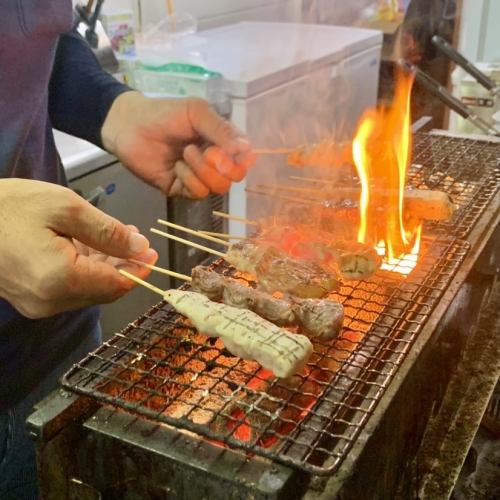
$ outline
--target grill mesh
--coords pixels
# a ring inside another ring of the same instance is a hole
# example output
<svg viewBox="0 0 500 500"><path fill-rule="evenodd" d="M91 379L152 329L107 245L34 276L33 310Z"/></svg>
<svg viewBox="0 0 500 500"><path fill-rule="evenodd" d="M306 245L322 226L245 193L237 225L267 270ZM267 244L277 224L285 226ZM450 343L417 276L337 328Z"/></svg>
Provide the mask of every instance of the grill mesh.
<svg viewBox="0 0 500 500"><path fill-rule="evenodd" d="M439 190L448 193L459 208L452 219L448 221L431 222L427 221L424 228L426 233L450 235L463 239L467 237L489 202L497 192L500 182L500 148L498 142L493 142L435 135L417 134L414 140L413 167L410 172L408 180L409 184L416 188Z"/></svg>
<svg viewBox="0 0 500 500"><path fill-rule="evenodd" d="M314 341L314 353L303 373L287 381L276 379L253 361L245 361L231 355L219 340L208 338L186 325L185 320L164 302L159 304L73 367L63 378L63 386L80 394L89 395L134 413L206 436L220 446L229 445L293 466L313 474L331 474L338 468L360 433L432 311L466 255L470 244L456 237L466 235L494 194L493 179L498 183L498 156L487 142L466 141L459 163L450 163L441 157L443 149L454 150L465 141L425 135L416 138L414 163L419 163L410 176L414 186L447 190L454 185L454 201L460 205L459 215L451 222L431 225L426 229L418 265L408 276L393 272L380 270L367 281L347 282L332 298L343 303L346 317L341 335L332 342ZM234 275L234 270L220 261L212 265L220 273ZM445 176L435 163L440 162L446 170ZM476 166L469 169L468 154ZM478 172L477 161L482 162L482 170ZM409 264L402 261L397 265L404 267Z"/></svg>

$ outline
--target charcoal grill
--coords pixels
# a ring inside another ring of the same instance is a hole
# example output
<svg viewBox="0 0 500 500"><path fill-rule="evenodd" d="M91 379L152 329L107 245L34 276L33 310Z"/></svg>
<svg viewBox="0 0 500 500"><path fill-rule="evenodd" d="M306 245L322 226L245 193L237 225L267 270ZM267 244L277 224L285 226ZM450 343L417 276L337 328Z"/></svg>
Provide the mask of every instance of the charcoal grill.
<svg viewBox="0 0 500 500"><path fill-rule="evenodd" d="M187 463L184 480L161 478L171 484L148 497L136 476L128 486L119 472L109 473L113 480L101 473L105 485L119 484L120 491L140 491L143 498L189 497L186 493L189 483L203 489L205 497L232 498L252 497L273 498L323 494L333 495L348 488L343 498L356 498L355 477L362 473L368 481L380 468L368 443L377 446L396 415L400 422L390 439L409 432L411 439L393 443L386 462L404 446L407 452L417 443L423 423L411 422L411 414L416 412L423 422L435 405L452 361L429 378L429 360L447 344L445 313L469 273L498 222L500 167L500 140L463 137L437 133L416 135L409 184L416 188L447 191L460 208L451 221L426 222L418 266L407 275L382 269L366 281L346 282L334 298L344 304L346 318L342 334L333 342L314 341L314 353L303 374L287 381L276 379L254 362L233 357L218 340L210 339L191 328L163 301L74 366L62 379L63 388L81 397L45 404L31 419L32 428L42 442L41 451L74 444L89 459L89 449L105 454L111 437L119 440L120 453L137 454L136 447L146 446L155 457L147 461L152 476L158 455L168 455L169 471L179 478L179 463ZM49 498L49 481L64 489L81 487L79 491L108 491L99 482L95 467L71 465L71 472L80 476L55 479L43 464L44 452L40 451L41 481ZM436 387L429 389L420 408L404 408L409 403L433 377ZM235 271L219 260L211 265L219 273L234 275ZM402 260L396 266L407 270L412 263ZM397 481L386 473L385 488ZM167 449L156 441L160 437L172 447ZM107 437L101 442L95 436L99 433ZM192 470L204 471L197 479Z"/></svg>

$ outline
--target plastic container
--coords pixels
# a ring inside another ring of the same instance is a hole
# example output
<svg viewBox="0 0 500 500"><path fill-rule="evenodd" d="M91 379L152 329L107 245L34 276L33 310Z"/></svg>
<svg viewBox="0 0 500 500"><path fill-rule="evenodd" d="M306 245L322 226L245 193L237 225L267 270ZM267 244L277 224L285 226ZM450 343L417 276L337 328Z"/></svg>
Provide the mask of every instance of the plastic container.
<svg viewBox="0 0 500 500"><path fill-rule="evenodd" d="M206 39L196 35L197 22L194 17L186 13L177 13L172 16L168 16L156 25L136 35L136 48L137 58L145 67L158 68L171 63L182 63L202 66L206 64L207 57L206 50Z"/></svg>
<svg viewBox="0 0 500 500"><path fill-rule="evenodd" d="M101 22L110 40L111 46L117 57L124 56L135 56L134 20L132 10L128 9L113 9L105 12L101 15Z"/></svg>
<svg viewBox="0 0 500 500"><path fill-rule="evenodd" d="M158 67L149 67L137 62L134 72L134 86L140 90L150 95L187 97L187 96L204 98L208 100L212 99L213 95L224 89L224 79L220 73L210 71L200 66L183 63L171 63Z"/></svg>

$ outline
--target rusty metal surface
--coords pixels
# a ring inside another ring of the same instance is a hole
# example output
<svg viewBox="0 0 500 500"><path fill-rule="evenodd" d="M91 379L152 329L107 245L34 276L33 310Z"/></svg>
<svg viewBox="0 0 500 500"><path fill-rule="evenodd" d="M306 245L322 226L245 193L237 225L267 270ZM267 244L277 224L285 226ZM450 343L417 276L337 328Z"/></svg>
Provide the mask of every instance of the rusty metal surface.
<svg viewBox="0 0 500 500"><path fill-rule="evenodd" d="M333 342L315 342L315 352L305 372L291 383L268 377L257 364L231 356L219 341L214 341L185 326L181 317L164 304L160 304L71 369L62 380L64 386L80 394L85 394L153 420L193 431L218 441L298 468L314 474L330 474L337 470L371 417L382 397L466 256L469 244L454 237L450 228L437 225L427 228L418 267L406 278L396 273L380 271L367 281L345 283L336 298L346 307L346 320L342 334ZM460 181L452 182L454 201L461 206L453 226L460 235L482 215L492 197L491 186L486 182L484 194L474 178L463 172L463 167L446 165L446 176L440 176L441 190L453 175ZM451 140L426 136L416 142L416 157L423 167L417 167L418 187L422 188L437 171L429 155L427 167L418 152L439 150L438 140ZM498 175L498 163L485 162L488 180ZM221 272L234 272L218 262L215 267ZM468 147L473 159L478 157L476 149ZM467 159L467 153L462 153L462 165ZM461 196L456 193L459 185L462 190Z"/></svg>
<svg viewBox="0 0 500 500"><path fill-rule="evenodd" d="M419 454L415 461L416 478L418 478L418 498L449 498L452 491L500 375L500 281L496 281L481 311L478 323L465 348L464 353L447 389L444 400L439 412L426 431Z"/></svg>

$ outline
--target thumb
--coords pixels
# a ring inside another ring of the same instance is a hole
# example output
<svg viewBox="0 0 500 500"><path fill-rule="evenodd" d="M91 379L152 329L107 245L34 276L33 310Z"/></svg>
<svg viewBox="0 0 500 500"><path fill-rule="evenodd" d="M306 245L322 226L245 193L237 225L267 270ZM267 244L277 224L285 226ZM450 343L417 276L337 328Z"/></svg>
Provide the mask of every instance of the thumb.
<svg viewBox="0 0 500 500"><path fill-rule="evenodd" d="M228 121L223 118L206 102L200 99L190 99L188 106L188 114L190 121L192 127L200 136L223 149L227 153L231 155L237 154L251 150L251 145L237 128Z"/></svg>
<svg viewBox="0 0 500 500"><path fill-rule="evenodd" d="M149 247L149 242L144 236L93 206L75 194L71 204L70 210L59 210L55 216L55 220L50 227L54 231L74 238L88 246L107 255L122 258L129 258L144 253Z"/></svg>

